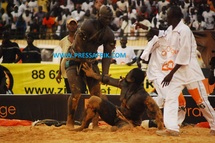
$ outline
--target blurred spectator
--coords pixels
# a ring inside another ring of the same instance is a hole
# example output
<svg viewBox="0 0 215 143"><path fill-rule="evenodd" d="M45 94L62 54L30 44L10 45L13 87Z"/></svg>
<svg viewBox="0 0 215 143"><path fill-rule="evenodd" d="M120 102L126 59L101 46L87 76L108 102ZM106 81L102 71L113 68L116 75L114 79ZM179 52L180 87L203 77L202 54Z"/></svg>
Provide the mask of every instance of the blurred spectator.
<svg viewBox="0 0 215 143"><path fill-rule="evenodd" d="M158 1L157 5L158 3L158 12L160 13L162 11L162 7L165 6L166 6L170 3L166 0L162 0Z"/></svg>
<svg viewBox="0 0 215 143"><path fill-rule="evenodd" d="M42 38L51 39L53 31L55 24L55 18L49 15L51 14L47 13L46 12L46 17L43 18L42 25L43 26L42 31L45 32L45 35L42 36Z"/></svg>
<svg viewBox="0 0 215 143"><path fill-rule="evenodd" d="M137 12L135 7L129 6L128 9L128 15L129 19L135 18L136 20L137 18Z"/></svg>
<svg viewBox="0 0 215 143"><path fill-rule="evenodd" d="M0 94L6 94L7 89L6 82L6 77L3 69L1 65L0 67Z"/></svg>
<svg viewBox="0 0 215 143"><path fill-rule="evenodd" d="M130 32L130 28L132 24L131 25L131 20L129 19L127 14L125 12L122 18L123 19L120 31L120 37L124 36L128 36Z"/></svg>
<svg viewBox="0 0 215 143"><path fill-rule="evenodd" d="M1 57L3 58L2 63L17 63L21 58L21 52L19 47L17 43L15 42L11 42L10 39L10 35L11 35L8 31L4 31L2 37L2 45L0 45L0 46L2 50L2 52L0 54L0 59Z"/></svg>
<svg viewBox="0 0 215 143"><path fill-rule="evenodd" d="M35 16L33 17L38 19L38 23L42 25L42 21L45 16L46 16L46 12L43 11L43 7L41 6L38 7L38 12L37 12L33 15Z"/></svg>
<svg viewBox="0 0 215 143"><path fill-rule="evenodd" d="M215 20L214 21L215 16L215 12L209 9L211 8L208 6L206 6L206 10L202 13L203 18L204 16L204 20L206 23L206 30L214 30L214 26Z"/></svg>
<svg viewBox="0 0 215 143"><path fill-rule="evenodd" d="M113 63L116 63L118 65L126 65L130 66L136 62L137 58L135 54L134 49L130 47L127 47L127 37L125 36L123 36L120 41L121 47L116 47L116 49L114 51L115 54L113 55L118 55L120 54L125 56L126 57L121 56L123 57L114 57L114 59Z"/></svg>
<svg viewBox="0 0 215 143"><path fill-rule="evenodd" d="M38 1L36 0L30 0L28 3L28 7L31 13L33 13L37 11L38 7Z"/></svg>
<svg viewBox="0 0 215 143"><path fill-rule="evenodd" d="M60 6L59 4L57 5L50 11L50 15L54 17L56 17L60 14L62 14L63 10Z"/></svg>
<svg viewBox="0 0 215 143"><path fill-rule="evenodd" d="M32 22L33 17L32 13L28 10L26 9L24 13L23 12L22 17L26 24L26 31L24 32L29 33L30 31L30 25Z"/></svg>
<svg viewBox="0 0 215 143"><path fill-rule="evenodd" d="M73 18L75 18L75 20L79 22L79 21L85 14L85 13L81 8L81 6L77 6L77 10L72 11L72 13L71 13Z"/></svg>
<svg viewBox="0 0 215 143"><path fill-rule="evenodd" d="M187 4L187 0L183 1L182 0L180 7L183 14L183 18L185 19L188 15L188 11L189 1Z"/></svg>
<svg viewBox="0 0 215 143"><path fill-rule="evenodd" d="M205 30L206 26L206 24L202 16L200 15L198 15L197 18L197 20L193 21L193 22L190 28L193 30L202 30L200 31Z"/></svg>
<svg viewBox="0 0 215 143"><path fill-rule="evenodd" d="M213 55L211 59L210 60L209 65L210 63L210 70L209 74L208 81L210 85L214 85L215 81L215 73L214 75L215 71L215 52L213 49L212 51Z"/></svg>
<svg viewBox="0 0 215 143"><path fill-rule="evenodd" d="M55 19L56 28L55 32L54 39L60 39L64 36L61 35L66 31L65 22L66 24L66 17L63 17L63 16L59 14Z"/></svg>
<svg viewBox="0 0 215 143"><path fill-rule="evenodd" d="M4 26L8 26L9 24L9 18L10 20L9 16L6 11L2 8L1 9L2 18L1 16L2 20L2 22Z"/></svg>
<svg viewBox="0 0 215 143"><path fill-rule="evenodd" d="M40 37L40 28L41 24L38 23L38 19L36 18L34 18L32 23L30 25L30 33L34 34L34 39L39 39Z"/></svg>
<svg viewBox="0 0 215 143"><path fill-rule="evenodd" d="M129 6L128 1L124 0L120 0L116 2L117 7L123 12L127 12Z"/></svg>
<svg viewBox="0 0 215 143"><path fill-rule="evenodd" d="M141 7L142 5L143 7L144 1L145 0L134 0L133 3L134 1L137 12L139 12Z"/></svg>
<svg viewBox="0 0 215 143"><path fill-rule="evenodd" d="M100 10L98 9L103 5L105 0L94 0L94 7L96 10Z"/></svg>
<svg viewBox="0 0 215 143"><path fill-rule="evenodd" d="M39 48L35 46L34 47L33 41L34 43L34 35L30 33L29 34L28 33L26 37L27 39L27 45L22 51L22 63L41 63L41 52Z"/></svg>
<svg viewBox="0 0 215 143"><path fill-rule="evenodd" d="M86 12L88 10L90 10L90 13L92 11L93 3L93 1L87 0L86 1L82 3L81 8L82 10Z"/></svg>
<svg viewBox="0 0 215 143"><path fill-rule="evenodd" d="M24 39L27 26L25 21L24 20L22 15L20 15L16 23L16 38L19 39Z"/></svg>
<svg viewBox="0 0 215 143"><path fill-rule="evenodd" d="M84 20L89 19L96 19L96 17L90 13L90 12L89 8L88 11L87 9L84 15L79 21L79 26Z"/></svg>
<svg viewBox="0 0 215 143"><path fill-rule="evenodd" d="M117 10L115 14L115 16L110 26L113 31L115 31L115 36L118 37L121 29L122 21L123 23L123 19L122 16L123 18L123 13L121 11Z"/></svg>
<svg viewBox="0 0 215 143"><path fill-rule="evenodd" d="M159 29L160 23L159 19L159 15L158 14L153 17L152 18L151 23L151 27L157 29Z"/></svg>
<svg viewBox="0 0 215 143"><path fill-rule="evenodd" d="M81 6L81 4L86 0L71 0L74 4L76 10L77 8L77 7Z"/></svg>
<svg viewBox="0 0 215 143"><path fill-rule="evenodd" d="M16 24L18 20L19 16L23 13L20 13L18 10L18 6L16 5L15 4L14 9L11 13L12 17L11 18L11 33L14 34L15 34L17 27L16 29Z"/></svg>
<svg viewBox="0 0 215 143"><path fill-rule="evenodd" d="M215 12L215 1L213 0L207 0L207 4L208 4L211 10Z"/></svg>
<svg viewBox="0 0 215 143"><path fill-rule="evenodd" d="M69 9L70 12L75 9L75 6L72 0L67 0L67 3L66 8Z"/></svg>
<svg viewBox="0 0 215 143"><path fill-rule="evenodd" d="M129 31L130 35L129 33L129 39L132 40L136 40L137 36L137 31L136 27L135 29L137 20L135 18L131 18L130 33Z"/></svg>
<svg viewBox="0 0 215 143"><path fill-rule="evenodd" d="M138 16L138 23L142 24L146 26L147 26L147 30L146 30L142 28L137 25L136 28L139 35L139 36L143 37L141 36L145 36L150 29L151 25L151 22L147 19L143 16L145 15L142 15Z"/></svg>
<svg viewBox="0 0 215 143"><path fill-rule="evenodd" d="M24 13L27 8L27 2L26 1L22 1L21 5L20 5L18 10L20 14L21 13Z"/></svg>
<svg viewBox="0 0 215 143"><path fill-rule="evenodd" d="M53 10L53 8L57 6L58 4L59 6L59 2L56 0L50 0L49 6L48 10L49 12Z"/></svg>
<svg viewBox="0 0 215 143"><path fill-rule="evenodd" d="M159 20L167 21L167 6L163 6L161 12L159 14Z"/></svg>
<svg viewBox="0 0 215 143"><path fill-rule="evenodd" d="M68 10L67 8L63 10L63 15L62 13L63 17L64 18L66 19L66 21L70 19L71 17L72 19L71 11L70 13L69 8Z"/></svg>
<svg viewBox="0 0 215 143"><path fill-rule="evenodd" d="M25 15L27 9L33 14L32 22L33 18L38 18L39 27L42 26L42 21L45 16L47 9L51 16L56 17L60 15L67 20L72 17L76 18L76 21L80 19L79 23L80 25L84 18L89 18L89 12L85 13L90 8L90 17L93 16L93 17L97 16L97 12L98 8L103 4L110 6L113 11L115 17L117 17L119 10L122 14L127 13L128 17L130 21L133 17L139 21L139 16L144 16L145 19L151 21L153 27L164 29L165 25L166 13L166 8L170 5L176 4L180 6L184 15L184 19L187 25L193 28L199 25L198 22L197 16L201 15L205 18L200 23L206 22L207 30L214 30L214 18L210 18L214 16L214 1L210 0L147 0L85 0L66 0L62 1L54 0L47 0L43 1L35 0L1 0L0 7L5 10L0 12L0 33L5 30L16 31L16 27L18 16L21 14ZM111 27L115 32L115 35L118 36L118 29L120 24L119 17L112 22ZM58 29L55 25L53 33L60 31L58 26ZM27 21L26 25L27 27L26 32L29 32L29 24ZM45 38L44 34L42 33L41 38ZM165 9L163 12L159 12L164 8ZM32 23L30 23L30 25L35 25ZM24 20L27 19L23 16ZM40 30L43 32L44 29ZM207 10L205 9L207 5ZM16 10L18 6L18 11ZM209 12L212 11L213 13Z"/></svg>

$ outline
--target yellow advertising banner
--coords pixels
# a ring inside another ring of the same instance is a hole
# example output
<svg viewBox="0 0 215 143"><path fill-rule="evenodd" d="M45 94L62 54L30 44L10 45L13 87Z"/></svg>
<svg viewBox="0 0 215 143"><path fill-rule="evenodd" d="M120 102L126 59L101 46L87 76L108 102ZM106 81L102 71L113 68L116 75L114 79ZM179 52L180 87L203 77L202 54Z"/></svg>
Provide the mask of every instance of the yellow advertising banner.
<svg viewBox="0 0 215 143"><path fill-rule="evenodd" d="M66 93L65 85L63 79L60 84L57 83L55 79L57 75L59 67L59 65L57 64L1 64L5 72L7 79L7 85L11 91L15 94L24 94L28 95L43 94L61 94ZM116 65L111 64L113 65L110 66L110 71L111 77L117 78L124 77L131 69L136 67L137 66ZM120 94L120 89L112 86L106 85L101 85L101 89L103 94L111 94L115 95ZM144 82L144 86L146 90L150 93L154 91L154 89L152 83L147 80L147 77ZM99 65L99 66L101 70L101 66Z"/></svg>

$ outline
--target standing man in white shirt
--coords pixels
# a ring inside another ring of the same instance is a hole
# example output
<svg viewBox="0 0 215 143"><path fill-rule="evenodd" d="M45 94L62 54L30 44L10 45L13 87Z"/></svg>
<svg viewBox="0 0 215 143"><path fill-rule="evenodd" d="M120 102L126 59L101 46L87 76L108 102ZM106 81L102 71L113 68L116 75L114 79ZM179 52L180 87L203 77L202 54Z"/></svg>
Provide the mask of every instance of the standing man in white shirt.
<svg viewBox="0 0 215 143"><path fill-rule="evenodd" d="M167 30L159 33L159 37L163 36L165 38L167 46L163 49L162 54L166 59L163 63L161 71L167 71L168 73L161 83L162 87L168 87L168 91L166 95L164 107L164 124L167 129L162 131L157 131L157 135L165 136L168 135L174 136L178 136L180 128L178 125L178 97L183 89L186 87L199 108L203 115L209 123L211 131L210 130L210 135L215 136L215 112L213 108L210 104L208 99L208 95L202 81L205 78L196 58L196 51L197 45L193 34L189 27L183 23L182 19L183 17L180 7L176 6L172 6L168 11L167 16L167 21L169 26Z"/></svg>

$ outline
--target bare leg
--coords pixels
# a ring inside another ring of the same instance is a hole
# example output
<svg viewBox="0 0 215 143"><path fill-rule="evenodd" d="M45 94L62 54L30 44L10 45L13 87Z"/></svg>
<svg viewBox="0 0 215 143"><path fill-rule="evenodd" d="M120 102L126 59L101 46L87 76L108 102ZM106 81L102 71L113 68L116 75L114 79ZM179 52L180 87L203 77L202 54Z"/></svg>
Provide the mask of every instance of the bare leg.
<svg viewBox="0 0 215 143"><path fill-rule="evenodd" d="M70 95L69 99L68 97L68 101L67 105L68 103L67 110L68 110L67 117L67 126L71 128L74 128L74 115L78 105L79 100L81 96L81 89L83 81L82 77L77 73L77 66L72 66L67 69L67 74L68 80L72 95Z"/></svg>
<svg viewBox="0 0 215 143"><path fill-rule="evenodd" d="M70 96L68 99L68 108L67 106L68 110L67 117L67 121L66 123L67 127L72 128L74 128L74 115L78 105L78 102L80 98L81 94L79 94L75 96L71 95Z"/></svg>
<svg viewBox="0 0 215 143"><path fill-rule="evenodd" d="M95 128L95 123L98 123L98 113L95 111L99 109L99 106L102 101L102 99L98 97L94 96L91 96L89 99L89 103L88 101L87 107L85 111L85 116L82 122L81 127L74 129L74 131L82 131L83 129L88 127L91 121L93 121L93 128ZM96 124L96 128L98 125L99 124Z"/></svg>
<svg viewBox="0 0 215 143"><path fill-rule="evenodd" d="M153 99L152 97L148 96L146 99L145 104L147 107L147 113L149 117L155 118L155 119L157 123L158 129L160 130L164 129L163 117L161 111L156 103Z"/></svg>

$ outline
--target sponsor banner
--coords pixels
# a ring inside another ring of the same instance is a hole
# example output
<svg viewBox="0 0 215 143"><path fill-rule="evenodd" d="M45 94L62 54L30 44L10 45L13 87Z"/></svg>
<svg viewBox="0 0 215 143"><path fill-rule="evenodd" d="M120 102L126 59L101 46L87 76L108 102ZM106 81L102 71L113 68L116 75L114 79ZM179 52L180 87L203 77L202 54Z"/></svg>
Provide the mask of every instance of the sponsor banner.
<svg viewBox="0 0 215 143"><path fill-rule="evenodd" d="M15 94L25 94L29 95L40 94L62 94L66 93L66 90L63 78L62 81L59 85L55 79L58 73L59 65L57 64L1 64L0 66L2 66L5 72L7 79L7 85L10 90L11 91ZM116 78L125 77L128 72L132 69L138 67L135 65L131 66L123 65L119 65L111 64L109 73L111 77ZM108 85L101 84L101 90L103 94L106 94L119 95L121 90L118 88ZM215 85L209 85L207 80L208 74L209 73L208 69L203 69L203 72L206 78L203 82L204 82L206 89L209 94L213 92L214 86ZM152 82L149 81L147 77L146 77L144 81L144 87L149 94L152 94L155 90L153 86ZM182 91L185 95L189 94L186 89ZM101 66L99 63L99 67L101 71Z"/></svg>
<svg viewBox="0 0 215 143"><path fill-rule="evenodd" d="M8 88L15 94L30 94L28 95L35 94L55 94L64 93L66 92L64 83L63 79L60 84L57 83L55 79L57 75L59 67L59 65L57 64L2 64L0 65L4 67L7 79Z"/></svg>
<svg viewBox="0 0 215 143"><path fill-rule="evenodd" d="M3 66L7 79L7 84L9 89L15 94L25 94L29 95L34 94L62 94L66 93L66 90L63 78L62 81L59 85L55 79L58 73L59 65L57 64L1 64L1 66ZM125 77L126 74L132 69L136 67L137 66L117 65L111 65L110 68L110 75L115 78ZM101 85L101 90L103 94L120 94L120 89L112 86L106 85ZM149 82L146 77L144 84L144 85L146 89L149 93L154 90L152 83ZM99 67L101 70L101 66L99 63Z"/></svg>

